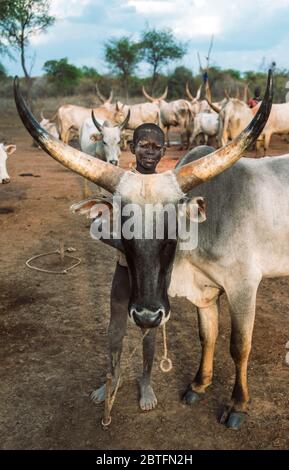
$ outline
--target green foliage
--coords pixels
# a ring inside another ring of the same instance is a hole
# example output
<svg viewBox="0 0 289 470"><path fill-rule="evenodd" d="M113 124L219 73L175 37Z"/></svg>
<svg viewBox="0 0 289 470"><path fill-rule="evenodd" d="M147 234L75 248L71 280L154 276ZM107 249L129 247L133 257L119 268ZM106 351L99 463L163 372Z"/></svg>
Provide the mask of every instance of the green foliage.
<svg viewBox="0 0 289 470"><path fill-rule="evenodd" d="M171 30L169 29L157 30L155 28L143 32L141 38L141 47L143 51L143 55L146 62L152 66L152 93L157 79L157 75L162 67L162 66L166 65L172 61L177 59L181 59L186 53L186 46L182 43L177 43Z"/></svg>
<svg viewBox="0 0 289 470"><path fill-rule="evenodd" d="M73 94L75 88L78 84L82 75L82 71L77 67L68 63L68 58L63 58L59 60L52 60L46 61L43 67L49 82L53 84L55 89L56 93L61 93L65 95Z"/></svg>
<svg viewBox="0 0 289 470"><path fill-rule="evenodd" d="M92 67L89 67L84 65L84 66L81 67L81 73L83 77L98 80L100 76L96 69Z"/></svg>
<svg viewBox="0 0 289 470"><path fill-rule="evenodd" d="M7 76L6 70L2 63L0 61L0 80L2 80L8 77Z"/></svg>
<svg viewBox="0 0 289 470"><path fill-rule="evenodd" d="M125 36L118 39L111 39L105 43L105 59L112 71L117 72L121 76L125 90L126 95L128 95L128 82L129 78L135 70L137 65L140 61L142 56L140 47L138 43L134 42L128 37Z"/></svg>
<svg viewBox="0 0 289 470"><path fill-rule="evenodd" d="M55 18L49 14L50 0L1 0L0 5L0 39L8 41L9 45L21 54L21 63L25 77L29 77L25 59L25 49L29 42L30 37L38 34L44 31L55 22Z"/></svg>
<svg viewBox="0 0 289 470"><path fill-rule="evenodd" d="M169 75L167 85L168 83L169 92L168 99L174 99L179 98L185 96L185 88L187 82L192 82L193 78L192 71L187 68L183 66L180 66L175 68L174 72Z"/></svg>

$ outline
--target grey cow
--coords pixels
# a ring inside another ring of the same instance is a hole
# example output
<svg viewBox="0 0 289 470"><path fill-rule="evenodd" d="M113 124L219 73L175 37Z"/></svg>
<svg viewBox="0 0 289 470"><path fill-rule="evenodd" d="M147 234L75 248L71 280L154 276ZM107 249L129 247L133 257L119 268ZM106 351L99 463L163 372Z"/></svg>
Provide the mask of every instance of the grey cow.
<svg viewBox="0 0 289 470"><path fill-rule="evenodd" d="M168 294L185 296L198 307L203 352L200 367L184 398L189 403L195 403L211 382L214 346L217 333L217 300L224 290L228 296L232 317L231 353L236 367L236 379L231 403L222 419L232 428L238 428L246 414L249 397L247 387L247 366L254 320L256 291L262 276L277 276L289 274L289 259L288 240L289 222L285 219L289 208L288 195L289 157L284 157L254 161L242 161L234 167L229 169L241 156L246 148L253 143L262 131L270 112L272 101L272 76L269 72L266 95L254 119L238 138L227 146L196 160L192 155L187 157L190 163L185 162L174 170L155 175L142 175L128 172L88 156L57 141L43 130L33 118L20 94L17 81L15 85L15 100L19 114L25 126L46 152L62 164L120 197L123 207L132 202L144 209L150 204L169 203L177 207L180 201L186 201L189 208L192 196L206 196L208 203L207 221L199 227L199 246L193 251L180 251L178 239L169 238L168 226L162 239L126 238L111 241L125 254L131 277L131 295L128 307L128 315L140 328L152 328L163 324L168 320L170 313ZM273 212L272 201L276 199L278 204ZM128 217L122 212L122 225ZM112 208L108 201L107 208L110 212ZM153 354L148 359L151 363Z"/></svg>

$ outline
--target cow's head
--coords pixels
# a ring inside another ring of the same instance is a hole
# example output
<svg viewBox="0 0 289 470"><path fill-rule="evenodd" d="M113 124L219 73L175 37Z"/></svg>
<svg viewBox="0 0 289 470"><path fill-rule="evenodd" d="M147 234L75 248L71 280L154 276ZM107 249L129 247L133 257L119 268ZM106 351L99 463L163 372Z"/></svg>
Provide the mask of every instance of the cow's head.
<svg viewBox="0 0 289 470"><path fill-rule="evenodd" d="M99 132L90 136L90 139L94 141L102 141L106 160L107 162L117 166L119 157L121 153L121 134L123 130L126 127L130 117L130 112L129 110L126 117L120 125L112 126L110 122L106 121L102 124L99 123L95 117L92 110L92 119L95 126Z"/></svg>
<svg viewBox="0 0 289 470"><path fill-rule="evenodd" d="M129 316L138 326L148 328L158 326L168 319L170 310L167 293L168 281L179 241L178 237L179 225L176 229L177 235L170 233L171 226L165 222L162 226L164 231L159 238L156 229L157 221L167 213L176 217L176 208L190 190L227 169L241 157L246 148L254 142L266 124L272 104L272 73L269 72L266 94L261 106L253 120L241 134L229 145L184 166L161 174L145 175L135 174L93 158L54 139L41 128L29 111L19 91L17 79L15 83L15 101L20 116L27 129L45 151L62 164L112 193L120 202L118 207L121 231L115 242L112 238L112 243L125 254L131 280L131 294L129 304ZM195 203L200 211L195 218L199 219L204 211L204 205L201 197L200 200L186 202L185 210L191 202ZM140 215L135 222L131 215L132 203ZM159 203L160 209L159 215L154 216L151 212L151 207ZM101 213L107 211L111 216L111 202L107 202ZM98 209L93 208L93 217L98 225ZM151 218L149 224L145 218L146 210ZM145 236L146 229L150 231L150 236ZM110 226L106 231L110 233ZM145 220L145 224L140 223Z"/></svg>
<svg viewBox="0 0 289 470"><path fill-rule="evenodd" d="M16 145L4 145L2 142L0 145L0 184L5 184L10 183L10 178L7 171L6 160L7 162L7 157L11 155L15 152L16 148Z"/></svg>
<svg viewBox="0 0 289 470"><path fill-rule="evenodd" d="M143 94L148 100L149 101L155 104L159 104L158 105L163 101L166 100L168 92L168 87L166 87L164 93L158 97L154 97L148 94L144 86L142 86L142 90Z"/></svg>

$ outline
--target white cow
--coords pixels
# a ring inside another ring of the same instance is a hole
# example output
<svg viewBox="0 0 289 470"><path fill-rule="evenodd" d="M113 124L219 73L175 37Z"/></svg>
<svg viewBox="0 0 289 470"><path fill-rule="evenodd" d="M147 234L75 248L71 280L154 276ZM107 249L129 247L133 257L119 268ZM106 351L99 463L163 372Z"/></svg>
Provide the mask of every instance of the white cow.
<svg viewBox="0 0 289 470"><path fill-rule="evenodd" d="M214 137L217 135L219 126L219 117L217 113L209 113L203 112L205 113L199 113L195 116L194 121L194 128L192 136L192 140L191 143L193 143L198 135L202 134L204 135L205 143L207 145L209 137Z"/></svg>
<svg viewBox="0 0 289 470"><path fill-rule="evenodd" d="M83 123L80 129L79 138L80 146L82 151L87 154L98 158L114 165L118 165L118 159L121 152L121 132L126 126L130 116L130 112L129 111L124 121L119 125L113 126L109 121L98 118L96 119L92 111L92 117L86 118Z"/></svg>
<svg viewBox="0 0 289 470"><path fill-rule="evenodd" d="M5 184L10 183L10 178L8 174L7 169L6 163L8 156L12 155L16 150L16 145L11 145L13 144L7 145L2 144L4 143L0 143L0 184Z"/></svg>
<svg viewBox="0 0 289 470"><path fill-rule="evenodd" d="M153 97L148 94L143 85L142 90L145 97L153 103L159 106L160 112L161 123L166 132L166 136L167 146L170 146L169 137L169 131L170 127L175 127L180 126L181 130L181 148L184 144L188 148L189 144L190 130L191 117L192 117L190 104L186 100L182 99L175 100L170 102L165 101L168 91L168 86L162 96L158 98Z"/></svg>

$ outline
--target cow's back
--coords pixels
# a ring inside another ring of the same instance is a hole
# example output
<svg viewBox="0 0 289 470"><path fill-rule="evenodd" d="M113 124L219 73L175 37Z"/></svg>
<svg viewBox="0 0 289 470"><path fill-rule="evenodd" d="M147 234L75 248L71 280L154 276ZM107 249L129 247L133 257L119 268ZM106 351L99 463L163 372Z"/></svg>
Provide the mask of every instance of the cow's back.
<svg viewBox="0 0 289 470"><path fill-rule="evenodd" d="M199 234L199 241L198 248L191 253L191 257L197 262L212 261L225 268L234 265L246 264L254 266L261 270L263 276L277 276L289 273L289 155L279 157L267 157L260 159L242 158L233 166L211 180L193 189L190 193L191 197L200 196L205 198L207 205L207 220L198 226ZM184 164L197 159L203 155L212 151L212 147L203 146L200 150L191 156L187 155L183 158ZM183 166L181 161L178 166Z"/></svg>

